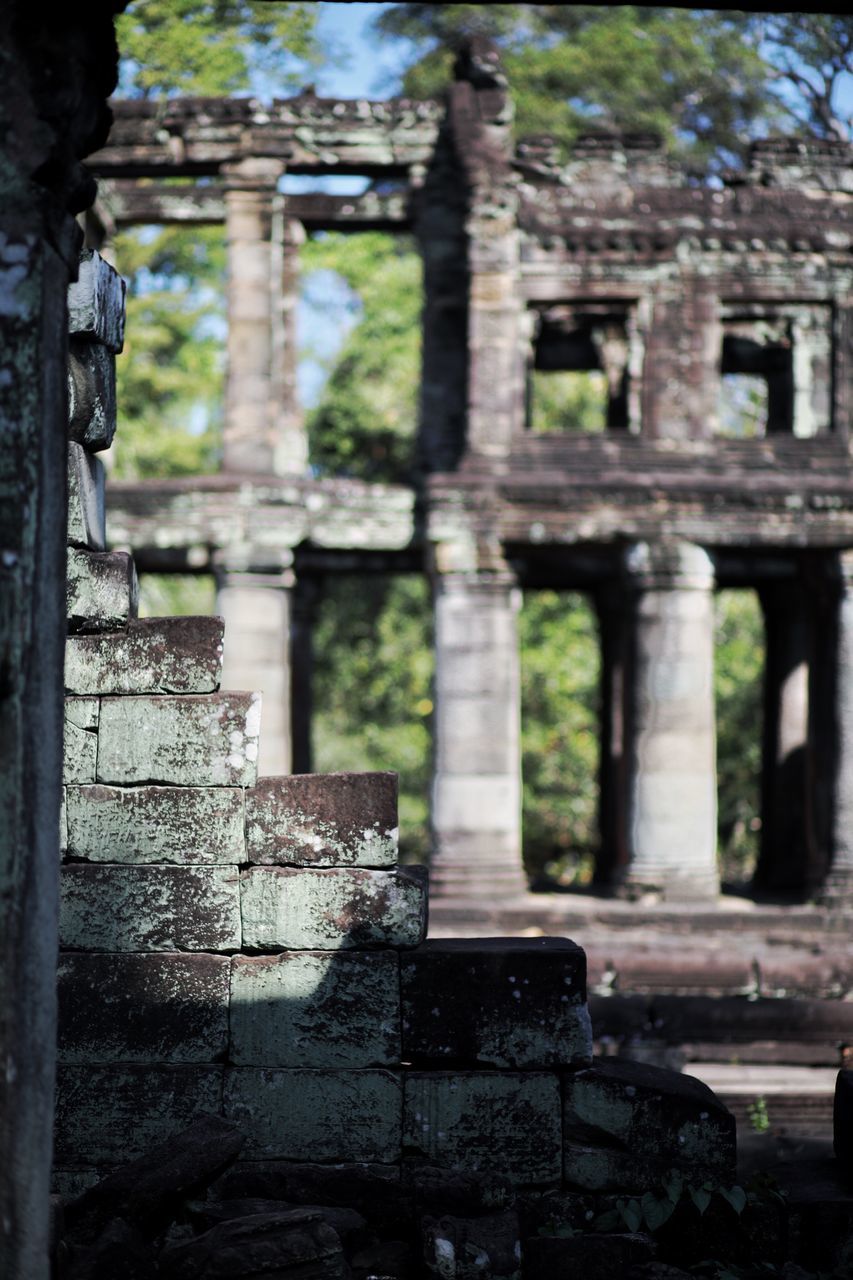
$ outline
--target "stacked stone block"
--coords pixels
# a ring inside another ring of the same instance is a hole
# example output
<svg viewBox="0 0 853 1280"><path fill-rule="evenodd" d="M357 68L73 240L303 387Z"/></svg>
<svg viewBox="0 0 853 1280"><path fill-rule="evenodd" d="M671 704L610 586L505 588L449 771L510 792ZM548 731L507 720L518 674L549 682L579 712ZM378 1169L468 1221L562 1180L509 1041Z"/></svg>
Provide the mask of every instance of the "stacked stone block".
<svg viewBox="0 0 853 1280"><path fill-rule="evenodd" d="M414 1169L440 1168L487 1180L499 1174L511 1187L609 1192L636 1182L638 1161L652 1156L660 1173L674 1166L725 1179L732 1173L733 1121L703 1085L630 1064L592 1065L584 951L564 938L426 941L426 875L397 862L397 779L390 772L257 778L260 695L219 691L224 629L220 618L137 619L134 569L128 557L105 551L102 468L93 451L111 439L111 396L90 394L82 376L110 384L110 353L120 346L120 283L105 263L91 256L75 311L76 402L89 407L72 416L65 764L59 985L60 1029L56 1146L57 1186L68 1190L164 1141L201 1111L223 1116L243 1132L247 1179L327 1178L330 1171L369 1166L380 1181L406 1191ZM459 1240L482 1230L458 1219Z"/></svg>

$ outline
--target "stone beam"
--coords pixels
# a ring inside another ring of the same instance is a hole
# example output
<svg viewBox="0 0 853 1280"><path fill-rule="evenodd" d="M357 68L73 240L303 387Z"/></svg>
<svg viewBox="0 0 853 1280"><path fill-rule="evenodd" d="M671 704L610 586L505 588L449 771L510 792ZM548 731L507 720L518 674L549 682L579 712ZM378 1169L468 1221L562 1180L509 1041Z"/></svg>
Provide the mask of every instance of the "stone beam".
<svg viewBox="0 0 853 1280"><path fill-rule="evenodd" d="M184 98L162 103L118 100L113 105L115 120L108 144L93 156L92 169L100 176L215 175L223 164L232 164L248 157L280 159L292 173L404 174L414 165L425 164L432 151L442 107L437 102L400 99L385 101L320 99L307 94L264 104L254 99L208 99Z"/></svg>
<svg viewBox="0 0 853 1280"><path fill-rule="evenodd" d="M142 224L215 225L225 223L225 188L220 182L198 183L176 186L154 180L143 183L128 178L103 181L99 187L99 203L117 227ZM323 194L286 195L284 204L286 216L300 222L309 230L345 230L351 226L359 230L400 229L409 225L408 193L403 191L387 194L368 191L359 196L338 196Z"/></svg>
<svg viewBox="0 0 853 1280"><path fill-rule="evenodd" d="M112 546L133 548L143 569L160 559L159 568L184 562L195 571L211 567L218 549L227 548L231 570L275 571L289 565L292 549L306 543L315 552L325 549L358 555L369 552L406 553L416 539L415 492L402 486L372 485L356 480L314 480L299 478L271 482L222 476L111 484L108 502L108 536Z"/></svg>

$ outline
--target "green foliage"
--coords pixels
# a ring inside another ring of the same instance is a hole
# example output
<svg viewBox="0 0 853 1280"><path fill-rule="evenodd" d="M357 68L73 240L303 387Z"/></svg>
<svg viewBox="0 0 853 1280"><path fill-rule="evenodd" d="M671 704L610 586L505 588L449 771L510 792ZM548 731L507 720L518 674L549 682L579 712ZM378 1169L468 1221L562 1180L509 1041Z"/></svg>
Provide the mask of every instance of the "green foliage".
<svg viewBox="0 0 853 1280"><path fill-rule="evenodd" d="M278 93L295 90L305 78L305 63L320 60L314 32L317 5L308 3L265 3L261 0L135 0L116 20L117 37L122 57L119 92L124 96L233 95L249 90L253 75L267 75Z"/></svg>
<svg viewBox="0 0 853 1280"><path fill-rule="evenodd" d="M597 843L599 655L596 618L586 598L575 593L526 592L519 622L521 661L523 814L525 864L531 876L579 882L589 879Z"/></svg>
<svg viewBox="0 0 853 1280"><path fill-rule="evenodd" d="M430 773L432 646L432 615L428 584L418 575L379 578L335 576L327 578L315 630L314 731L315 770L394 770L400 773L401 851L407 861L425 861L429 850L427 814Z"/></svg>
<svg viewBox="0 0 853 1280"><path fill-rule="evenodd" d="M770 1120L765 1096L758 1096L747 1108L747 1114L751 1127L756 1134L762 1134L768 1132L770 1128Z"/></svg>
<svg viewBox="0 0 853 1280"><path fill-rule="evenodd" d="M301 253L302 276L309 288L311 272L332 270L345 281L357 301L360 317L335 360L318 405L308 416L310 459L318 474L348 475L375 481L402 482L412 477L420 362L421 263L410 238L376 232L352 236L327 234L307 242Z"/></svg>
<svg viewBox="0 0 853 1280"><path fill-rule="evenodd" d="M216 588L214 578L208 575L168 574L143 574L139 580L139 617L185 616L190 615L212 615L216 609Z"/></svg>
<svg viewBox="0 0 853 1280"><path fill-rule="evenodd" d="M653 1235L665 1226L680 1205L691 1203L700 1215L704 1215L715 1197L722 1198L739 1217L747 1206L748 1197L743 1188L737 1185L727 1187L708 1180L699 1185L686 1182L681 1171L672 1170L662 1184L647 1191L640 1197L619 1197L611 1208L598 1215L591 1224L595 1232L646 1231Z"/></svg>
<svg viewBox="0 0 853 1280"><path fill-rule="evenodd" d="M790 114L773 93L773 71L760 53L756 17L744 13L640 6L548 5L455 5L399 4L385 6L376 21L377 30L414 40L419 56L403 80L408 93L439 95L447 83L451 59L444 46L473 33L491 34L499 45L515 102L518 134L548 134L567 146L589 125L660 132L670 151L690 158L702 167L715 158L739 156L750 137L770 131Z"/></svg>
<svg viewBox="0 0 853 1280"><path fill-rule="evenodd" d="M720 591L716 598L715 692L717 716L718 822L721 869L724 880L738 882L748 881L755 866L761 827L760 802L762 691L764 645L762 616L757 596L753 591Z"/></svg>
<svg viewBox="0 0 853 1280"><path fill-rule="evenodd" d="M128 283L126 341L117 365L119 428L113 452L114 474L119 478L199 474L216 470L219 461L224 368L224 354L221 336L224 319L223 285L226 252L221 228L183 228L135 228L117 236L113 246L115 265Z"/></svg>
<svg viewBox="0 0 853 1280"><path fill-rule="evenodd" d="M553 432L595 433L605 431L607 416L607 382L603 372L548 371L532 373L530 429L537 434Z"/></svg>

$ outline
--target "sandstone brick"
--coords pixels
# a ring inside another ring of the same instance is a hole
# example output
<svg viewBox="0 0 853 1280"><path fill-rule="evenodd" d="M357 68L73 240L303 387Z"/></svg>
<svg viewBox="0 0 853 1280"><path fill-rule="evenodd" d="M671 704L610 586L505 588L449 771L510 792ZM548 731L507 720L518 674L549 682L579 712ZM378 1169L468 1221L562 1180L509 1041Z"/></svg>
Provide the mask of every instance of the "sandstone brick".
<svg viewBox="0 0 853 1280"><path fill-rule="evenodd" d="M590 1063L592 1054L591 1027L585 999L585 958L582 949L566 939L484 939L434 940L401 957L401 984L403 1007L403 1058L416 1065L479 1065L512 1068L551 1067Z"/></svg>
<svg viewBox="0 0 853 1280"><path fill-rule="evenodd" d="M97 763L98 739L99 703L97 698L70 697L65 699L64 727L63 780L66 784L91 782L95 779Z"/></svg>
<svg viewBox="0 0 853 1280"><path fill-rule="evenodd" d="M733 1181L735 1156L735 1118L706 1085L688 1075L622 1059L602 1059L593 1067L564 1076L564 1178L566 1183L589 1190L643 1191L673 1168L682 1169L700 1183L706 1178Z"/></svg>
<svg viewBox="0 0 853 1280"><path fill-rule="evenodd" d="M95 551L103 551L106 543L105 520L105 492L103 463L76 442L68 442L68 497L67 540L70 545L88 548Z"/></svg>
<svg viewBox="0 0 853 1280"><path fill-rule="evenodd" d="M84 549L69 547L67 555L67 617L70 631L108 631L123 629L130 619L136 616L138 601L138 585L133 558L125 552L93 553Z"/></svg>
<svg viewBox="0 0 853 1280"><path fill-rule="evenodd" d="M98 862L196 864L237 864L245 861L243 821L243 792L241 788L144 786L124 788L99 784L67 788L68 849L72 856Z"/></svg>
<svg viewBox="0 0 853 1280"><path fill-rule="evenodd" d="M100 694L208 693L218 689L221 674L223 623L217 617L176 617L130 621L125 631L107 634L72 635L67 639L65 657L65 685L67 693Z"/></svg>
<svg viewBox="0 0 853 1280"><path fill-rule="evenodd" d="M111 352L100 344L71 338L68 362L68 437L93 452L111 447L115 432L117 418L115 360Z"/></svg>
<svg viewBox="0 0 853 1280"><path fill-rule="evenodd" d="M262 778L246 798L246 837L250 861L261 864L289 864L322 866L345 865L384 867L396 864L398 830L396 773L338 773Z"/></svg>
<svg viewBox="0 0 853 1280"><path fill-rule="evenodd" d="M54 1138L56 1164L77 1167L124 1164L146 1153L148 1149L186 1127L199 1112L221 1113L224 1068L217 1066L156 1065L88 1066L61 1066L58 1070Z"/></svg>
<svg viewBox="0 0 853 1280"><path fill-rule="evenodd" d="M177 867L68 864L63 868L61 884L60 945L65 948L106 951L228 951L240 948L239 886L236 871L223 867Z"/></svg>
<svg viewBox="0 0 853 1280"><path fill-rule="evenodd" d="M59 1061L70 1064L116 1062L212 1062L223 1058L227 1050L230 960L223 956L170 954L96 954L69 953L60 956L58 975L59 1026L58 1033Z"/></svg>
<svg viewBox="0 0 853 1280"><path fill-rule="evenodd" d="M68 292L69 334L84 336L105 346L115 355L122 350L124 331L124 304L126 289L125 281L95 250L84 250L80 256L78 280L70 285Z"/></svg>
<svg viewBox="0 0 853 1280"><path fill-rule="evenodd" d="M221 1221L204 1232L161 1252L157 1262L157 1274L165 1280L187 1280L191 1277L203 1277L207 1280L234 1280L238 1277L254 1277L258 1280L273 1280L277 1277L303 1277L307 1280L348 1280L352 1275L336 1231L323 1220L325 1212L315 1208L291 1209L271 1203L265 1211Z"/></svg>
<svg viewBox="0 0 853 1280"><path fill-rule="evenodd" d="M101 725L97 781L109 783L162 783L189 786L252 786L256 780L258 740L260 727L260 694L229 693L225 694L104 698L101 705Z"/></svg>
<svg viewBox="0 0 853 1280"><path fill-rule="evenodd" d="M417 946L425 936L427 904L424 879L409 869L392 872L358 868L300 869L281 867L253 867L241 874L241 906L245 946L261 949L327 950L389 946L404 947Z"/></svg>
<svg viewBox="0 0 853 1280"><path fill-rule="evenodd" d="M404 1092L403 1145L408 1154L440 1165L474 1171L497 1171L505 1174L517 1185L558 1183L561 1171L561 1129L559 1080L555 1074L540 1073L436 1072L406 1074Z"/></svg>
<svg viewBox="0 0 853 1280"><path fill-rule="evenodd" d="M400 1060L399 974L397 953L387 952L293 952L273 957L235 957L232 962L231 993L231 1060L238 1066L250 1065L315 1068L352 1068L392 1065Z"/></svg>
<svg viewBox="0 0 853 1280"><path fill-rule="evenodd" d="M225 1090L225 1116L248 1135L246 1157L281 1157L289 1160L395 1162L400 1155L401 1089L399 1076L385 1070L280 1070L260 1068L237 1068L227 1071Z"/></svg>

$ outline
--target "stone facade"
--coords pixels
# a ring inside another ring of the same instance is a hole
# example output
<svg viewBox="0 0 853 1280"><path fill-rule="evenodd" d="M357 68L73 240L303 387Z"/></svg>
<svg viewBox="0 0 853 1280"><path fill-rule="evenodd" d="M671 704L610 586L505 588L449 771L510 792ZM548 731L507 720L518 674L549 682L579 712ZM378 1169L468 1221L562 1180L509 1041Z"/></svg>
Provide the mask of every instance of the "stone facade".
<svg viewBox="0 0 853 1280"><path fill-rule="evenodd" d="M153 571L205 564L220 575L223 613L266 618L242 644L240 679L263 674L273 705L268 768L308 767L310 610L292 605L317 593L315 575L362 567L423 570L433 583L436 623L433 891L446 897L514 897L522 890L518 649L513 623L519 586L589 591L598 609L602 649L601 886L713 900L717 894L712 592L718 586L755 587L764 607L767 642L762 854L755 885L776 896L845 892L845 557L853 541L853 489L849 477L851 317L849 146L834 142L775 140L754 144L750 168L716 188L695 186L661 155L655 138L597 134L581 138L565 165L542 139L511 143L511 95L492 50L476 46L460 57L443 114L435 103L330 103L300 96L265 112L256 104L121 104L117 130L94 164L105 179L101 226L143 220L225 222L232 254L248 254L231 305L225 472L209 480L114 486L110 536ZM413 227L423 255L425 291L419 454L426 478L418 491L304 476L304 437L272 316L293 308L269 291L295 288L293 249L302 228ZM603 385L602 432L532 431L538 385L550 375L595 371ZM409 196L379 207L378 198L280 197L274 180L282 173L352 172L357 157L363 173L406 180ZM733 438L720 395L724 380L743 376L765 386L765 407L754 438ZM178 192L158 179L205 173L208 185ZM275 407L276 423L256 421L244 403ZM241 337L244 313L258 329L259 341Z"/></svg>

